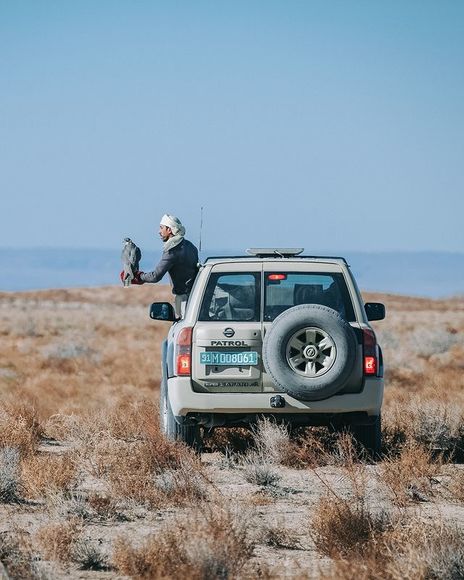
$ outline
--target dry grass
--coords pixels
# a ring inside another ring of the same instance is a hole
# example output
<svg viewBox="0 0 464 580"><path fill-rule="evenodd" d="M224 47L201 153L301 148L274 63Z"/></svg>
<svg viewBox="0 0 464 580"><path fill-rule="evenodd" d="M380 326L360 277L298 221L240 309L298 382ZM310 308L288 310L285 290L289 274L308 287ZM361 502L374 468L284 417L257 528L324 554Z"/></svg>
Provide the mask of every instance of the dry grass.
<svg viewBox="0 0 464 580"><path fill-rule="evenodd" d="M18 579L37 579L45 577L41 572L38 562L36 562L35 557L28 534L24 530L14 529L9 532L0 533L0 577L3 578L2 569L2 564L6 573L5 578Z"/></svg>
<svg viewBox="0 0 464 580"><path fill-rule="evenodd" d="M21 484L19 474L19 469L20 455L18 449L6 447L0 450L0 502L5 503L17 503L22 500L20 499Z"/></svg>
<svg viewBox="0 0 464 580"><path fill-rule="evenodd" d="M381 481L387 488L395 504L399 506L404 506L413 501L429 501L433 496L433 484L441 468L441 463L438 459L432 460L431 452L416 443L409 443L402 450L400 455L392 459L386 459L380 466L379 476Z"/></svg>
<svg viewBox="0 0 464 580"><path fill-rule="evenodd" d="M205 437L205 449L225 454L211 467L182 445L166 441L159 431L157 403L160 371L159 348L169 326L148 319L147 306L151 301L171 299L169 288L147 285L138 289L105 288L0 294L0 449L5 453L0 478L0 496L12 503L0 505L4 519L49 517L51 523L39 529L41 555L65 564L71 577L78 567L97 570L106 569L112 526L159 529L145 543L142 532L116 543L114 557L119 572L141 577L273 577L290 571L260 564L269 554L311 543L307 534L294 535L294 522L288 526L270 516L300 500L285 489L290 479L296 488L309 471L317 485L304 491L318 549L332 558L331 578L459 578L463 558L457 531L444 525L430 526L418 516L419 509L440 508L445 492L457 511L464 500L462 469L446 464L464 461L464 308L462 299L436 301L394 296L365 296L366 300L386 302L388 319L375 324L387 368L383 427L385 459L377 465L365 466L348 436L321 428L286 429L264 420L254 429L216 429ZM36 555L23 534L4 535L0 530L8 570L17 561L28 578L38 574ZM212 470L224 485L235 485L234 502L257 506L259 517L233 512L215 503L224 491L210 482ZM241 498L244 476L262 487ZM88 532L98 526L104 529L104 549ZM255 569L246 563L257 540L261 543L253 559ZM322 486L328 497L317 501ZM160 530L160 518L166 521L167 528ZM325 474L338 474L320 483ZM304 568L294 575L305 576Z"/></svg>
<svg viewBox="0 0 464 580"><path fill-rule="evenodd" d="M182 518L170 523L164 530L152 536L140 547L134 547L126 539L120 538L115 546L113 560L115 566L120 572L136 578L175 578L206 579L236 577L244 568L253 551L253 541L248 532L249 516L244 513L236 513L222 505L212 505L199 508L187 514Z"/></svg>
<svg viewBox="0 0 464 580"><path fill-rule="evenodd" d="M0 401L0 447L8 447L18 449L22 455L29 455L35 452L42 435L42 427L35 407L29 404L18 403L6 400L5 402Z"/></svg>
<svg viewBox="0 0 464 580"><path fill-rule="evenodd" d="M22 461L21 478L25 495L30 498L37 498L62 492L69 492L76 487L78 480L78 459L75 454L69 453L61 455L37 455L28 457Z"/></svg>
<svg viewBox="0 0 464 580"><path fill-rule="evenodd" d="M39 529L36 535L36 539L45 558L50 560L54 560L59 562L66 563L71 560L75 544L78 540L82 531L83 527L82 521L76 517L71 519L55 521L48 524Z"/></svg>
<svg viewBox="0 0 464 580"><path fill-rule="evenodd" d="M379 535L374 535L364 548L360 554L352 554L348 557L335 558L329 570L320 574L324 578L335 578L343 580L373 580L379 578L390 580L416 579L420 580L439 579L457 580L464 576L464 547L462 531L439 522L431 525L416 521L409 523L401 520L393 527Z"/></svg>

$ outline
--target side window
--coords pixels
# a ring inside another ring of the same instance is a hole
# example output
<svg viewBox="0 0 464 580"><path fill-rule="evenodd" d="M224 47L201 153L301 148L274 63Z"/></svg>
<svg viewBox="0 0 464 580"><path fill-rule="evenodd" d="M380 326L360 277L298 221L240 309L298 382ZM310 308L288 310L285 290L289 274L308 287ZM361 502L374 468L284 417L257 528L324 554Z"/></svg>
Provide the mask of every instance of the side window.
<svg viewBox="0 0 464 580"><path fill-rule="evenodd" d="M287 309L297 305L306 304L319 304L327 306L337 311L348 321L354 321L355 317L352 304L346 284L342 274L338 273L329 274L317 273L306 274L302 273L267 273L265 277L266 288L264 317L264 321L273 321L276 317Z"/></svg>
<svg viewBox="0 0 464 580"><path fill-rule="evenodd" d="M259 321L260 313L260 273L218 273L210 276L204 295L199 317L199 321Z"/></svg>

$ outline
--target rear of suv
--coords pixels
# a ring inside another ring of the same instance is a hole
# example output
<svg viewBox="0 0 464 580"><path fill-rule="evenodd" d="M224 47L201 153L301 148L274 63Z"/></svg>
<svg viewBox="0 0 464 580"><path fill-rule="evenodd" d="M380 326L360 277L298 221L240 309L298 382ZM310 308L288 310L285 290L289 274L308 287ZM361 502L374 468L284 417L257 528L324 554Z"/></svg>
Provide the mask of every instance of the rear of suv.
<svg viewBox="0 0 464 580"><path fill-rule="evenodd" d="M385 307L379 303L364 304L347 262L342 258L301 256L302 249L253 249L247 256L208 258L200 269L189 299L184 318L176 320L170 303L153 303L150 310L150 318L174 322L162 347L162 374L160 404L161 424L168 437L198 447L202 428L249 425L262 416L270 416L293 425L324 425L336 429L348 428L370 454L379 454L381 444L381 408L383 396L383 355L369 321L384 319Z"/></svg>

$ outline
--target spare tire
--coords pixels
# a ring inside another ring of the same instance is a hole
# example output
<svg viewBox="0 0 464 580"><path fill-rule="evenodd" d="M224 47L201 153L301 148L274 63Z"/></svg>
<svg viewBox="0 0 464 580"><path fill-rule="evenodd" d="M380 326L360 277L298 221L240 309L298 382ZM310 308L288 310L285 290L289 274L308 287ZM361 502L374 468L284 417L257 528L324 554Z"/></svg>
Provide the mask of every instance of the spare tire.
<svg viewBox="0 0 464 580"><path fill-rule="evenodd" d="M263 360L265 368L277 388L297 399L311 401L324 399L336 393L345 386L353 371L357 356L357 342L355 334L349 323L344 320L337 311L323 305L306 304L293 307L285 311L276 318L265 336L263 344Z"/></svg>

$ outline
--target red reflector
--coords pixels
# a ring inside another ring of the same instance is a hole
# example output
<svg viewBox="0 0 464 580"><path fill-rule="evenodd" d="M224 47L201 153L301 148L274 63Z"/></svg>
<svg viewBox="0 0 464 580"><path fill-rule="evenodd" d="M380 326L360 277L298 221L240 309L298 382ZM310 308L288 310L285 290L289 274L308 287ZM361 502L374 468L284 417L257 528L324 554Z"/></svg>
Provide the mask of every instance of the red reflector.
<svg viewBox="0 0 464 580"><path fill-rule="evenodd" d="M375 334L372 329L363 329L363 343L364 365L364 375L372 375L376 376L378 369L378 349Z"/></svg>
<svg viewBox="0 0 464 580"><path fill-rule="evenodd" d="M268 280L276 281L277 280L283 280L287 279L287 275L285 274L269 274L268 276Z"/></svg>
<svg viewBox="0 0 464 580"><path fill-rule="evenodd" d="M191 369L191 358L190 354L182 354L177 356L177 374L180 375L190 375Z"/></svg>
<svg viewBox="0 0 464 580"><path fill-rule="evenodd" d="M377 371L377 364L376 357L370 356L365 356L364 359L364 373L367 375L375 375Z"/></svg>

